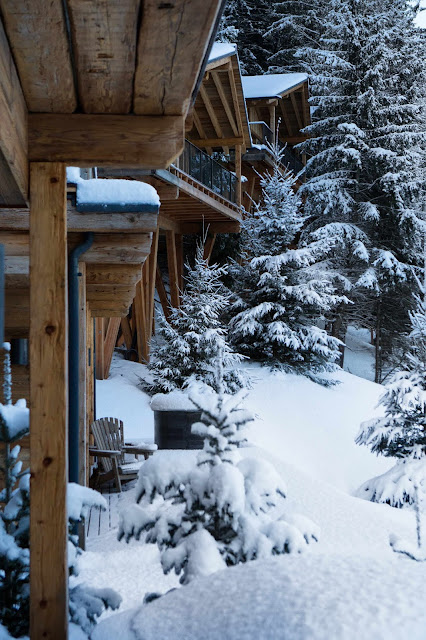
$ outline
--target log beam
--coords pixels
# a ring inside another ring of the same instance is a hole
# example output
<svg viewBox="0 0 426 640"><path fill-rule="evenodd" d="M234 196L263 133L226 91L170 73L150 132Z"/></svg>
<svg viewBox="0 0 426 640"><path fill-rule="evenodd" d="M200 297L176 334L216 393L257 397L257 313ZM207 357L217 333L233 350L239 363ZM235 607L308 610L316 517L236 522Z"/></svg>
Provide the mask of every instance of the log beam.
<svg viewBox="0 0 426 640"><path fill-rule="evenodd" d="M66 114L30 114L28 118L29 124L29 156L31 161L58 161L77 166L119 166L153 169L167 168L184 149L184 118L180 116L157 116Z"/></svg>
<svg viewBox="0 0 426 640"><path fill-rule="evenodd" d="M172 306L177 308L180 304L179 291L179 281L177 259L176 248L175 231L166 231L167 260L168 262L169 280L171 304Z"/></svg>
<svg viewBox="0 0 426 640"><path fill-rule="evenodd" d="M31 550L30 591L30 634L32 638L45 638L53 640L68 637L68 571L67 554L68 534L66 497L68 474L68 416L67 397L68 375L67 296L66 189L65 165L54 163L31 164L30 177L31 207L30 254L31 263L30 376L31 426L30 434L31 460L30 541Z"/></svg>

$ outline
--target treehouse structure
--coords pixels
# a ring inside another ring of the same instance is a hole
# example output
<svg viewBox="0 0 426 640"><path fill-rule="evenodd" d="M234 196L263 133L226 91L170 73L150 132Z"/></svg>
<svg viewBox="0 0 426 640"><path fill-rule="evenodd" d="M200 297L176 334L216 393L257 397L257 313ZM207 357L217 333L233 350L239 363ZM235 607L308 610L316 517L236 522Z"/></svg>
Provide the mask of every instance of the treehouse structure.
<svg viewBox="0 0 426 640"><path fill-rule="evenodd" d="M93 316L110 318L104 341L112 340L114 326L126 312L158 231L158 208L149 196L148 203L139 197L134 211L125 207L78 210L78 184L67 189L66 166L164 171L184 152L185 130L206 67L222 7L222 0L174 0L168 3L149 0L49 0L0 0L0 240L5 252L5 340L29 338L29 390L23 394L27 370L24 364L14 364L15 391L28 398L30 409L31 521L30 526L31 548L31 638L68 638L68 585L66 481L86 481L87 421L93 417ZM153 286L155 269L148 271L148 286Z"/></svg>

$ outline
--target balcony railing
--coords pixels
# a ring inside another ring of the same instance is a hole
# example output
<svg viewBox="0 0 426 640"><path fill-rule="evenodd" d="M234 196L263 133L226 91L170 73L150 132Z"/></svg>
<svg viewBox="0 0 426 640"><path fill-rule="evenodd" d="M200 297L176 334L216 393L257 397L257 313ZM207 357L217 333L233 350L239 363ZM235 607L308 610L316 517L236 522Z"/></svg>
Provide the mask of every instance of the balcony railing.
<svg viewBox="0 0 426 640"><path fill-rule="evenodd" d="M250 125L252 137L255 143L258 144L264 145L268 142L272 144L274 136L272 131L268 125L262 121L257 122L251 122ZM300 159L286 146L280 141L278 141L280 148L284 148L283 164L289 169L296 174L303 170L304 166Z"/></svg>
<svg viewBox="0 0 426 640"><path fill-rule="evenodd" d="M192 177L199 182L232 203L236 203L236 187L237 179L235 175L224 167L218 162L202 151L188 140L186 140L184 150L174 165L182 171Z"/></svg>

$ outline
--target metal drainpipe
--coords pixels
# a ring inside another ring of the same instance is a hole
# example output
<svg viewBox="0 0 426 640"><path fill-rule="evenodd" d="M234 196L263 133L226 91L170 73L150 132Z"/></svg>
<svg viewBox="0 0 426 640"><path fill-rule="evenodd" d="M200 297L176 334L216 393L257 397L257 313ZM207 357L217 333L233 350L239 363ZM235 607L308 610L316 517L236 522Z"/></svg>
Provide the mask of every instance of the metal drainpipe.
<svg viewBox="0 0 426 640"><path fill-rule="evenodd" d="M78 270L78 263L81 255L89 249L93 245L94 233L89 231L85 236L84 242L72 250L69 256L68 270L69 336L69 416L69 481L79 483L79 278L81 275Z"/></svg>

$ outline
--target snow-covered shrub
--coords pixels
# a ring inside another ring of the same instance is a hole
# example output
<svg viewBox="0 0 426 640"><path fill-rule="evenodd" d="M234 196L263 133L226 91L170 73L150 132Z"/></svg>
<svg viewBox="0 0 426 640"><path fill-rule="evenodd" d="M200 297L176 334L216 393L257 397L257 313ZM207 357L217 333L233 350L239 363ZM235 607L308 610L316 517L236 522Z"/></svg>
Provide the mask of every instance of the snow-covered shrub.
<svg viewBox="0 0 426 640"><path fill-rule="evenodd" d="M226 267L209 264L203 256L204 247L200 242L196 249L194 268L187 264L186 288L182 293L180 308L171 308L169 322L160 321L157 333L160 337L160 343L153 353L153 357L148 366L153 378L153 383L146 385L146 390L151 393L165 393L178 389L186 388L191 381L196 379L213 386L215 382L214 371L214 362L220 350L223 351L226 370L224 378L227 390L232 391L247 386L247 379L236 367L243 357L234 352L227 342L227 331L220 318L229 302L229 295L221 281L226 272Z"/></svg>
<svg viewBox="0 0 426 640"><path fill-rule="evenodd" d="M29 633L29 603L30 593L29 586L30 542L29 535L30 513L30 469L22 470L22 462L18 460L20 449L16 442L29 434L29 411L24 400L18 400L16 404L12 404L10 357L10 345L5 342L4 349L5 354L4 363L4 396L5 404L0 404L0 442L4 445L0 471L4 480L4 488L0 493L0 634L6 628L13 638ZM70 621L81 627L88 635L99 617L106 608L116 609L122 600L112 589L95 589L80 585L70 588L69 595ZM83 552L78 546L78 536L74 534L76 526L87 514L91 507L106 509L105 499L98 493L88 488L70 483L68 487L67 500L69 524L68 561L70 575L77 575L78 571L77 557Z"/></svg>
<svg viewBox="0 0 426 640"><path fill-rule="evenodd" d="M279 475L269 463L252 458L241 458L238 449L244 440L243 428L253 418L242 406L242 390L230 396L224 393L222 364L219 357L215 390L193 391L190 396L193 403L202 413L200 422L193 424L192 431L204 438L204 449L198 454L196 466L189 452L168 452L155 454L141 467L136 490L137 504L132 505L120 515L119 538L128 541L133 537L137 539L146 531L146 542L157 543L161 553L161 563L166 574L173 568L184 585L197 576L209 574L227 566L277 554L301 552L313 540L318 538L318 528L306 518L285 512L285 488Z"/></svg>
<svg viewBox="0 0 426 640"><path fill-rule="evenodd" d="M251 212L246 214L241 226L241 261L233 263L230 270L233 280L234 295L229 328L230 340L241 353L272 367L276 367L285 371L303 374L318 382L330 383L322 374L333 371L337 368L335 363L340 357L341 342L327 333L324 327L327 314L339 304L347 302L346 298L336 295L330 277L319 264L324 256L334 250L335 241L332 235L298 247L298 240L306 219L302 212L302 200L296 189L295 178L283 171L285 149L281 149L278 145L270 145L270 151L274 159L274 170L262 177L262 202Z"/></svg>

